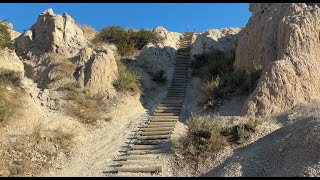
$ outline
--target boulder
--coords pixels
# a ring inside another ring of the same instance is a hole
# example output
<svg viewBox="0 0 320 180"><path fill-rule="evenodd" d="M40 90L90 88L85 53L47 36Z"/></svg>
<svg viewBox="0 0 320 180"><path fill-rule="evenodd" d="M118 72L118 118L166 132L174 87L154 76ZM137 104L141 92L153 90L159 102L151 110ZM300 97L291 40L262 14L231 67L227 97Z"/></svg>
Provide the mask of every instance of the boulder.
<svg viewBox="0 0 320 180"><path fill-rule="evenodd" d="M82 88L91 94L96 94L101 93L113 97L116 92L113 86L113 81L117 79L118 74L118 70L112 47L108 50L105 46L104 51L94 50L90 48L86 48L82 49L77 57L78 66L75 75L78 82Z"/></svg>
<svg viewBox="0 0 320 180"><path fill-rule="evenodd" d="M195 40L191 46L191 48L190 53L193 60L195 54L196 55L209 53L215 50L218 50L223 52L228 55L231 55L231 52L235 50L237 38L237 35L241 29L242 28L224 28L222 29L211 29L207 30L204 32L197 35Z"/></svg>
<svg viewBox="0 0 320 180"><path fill-rule="evenodd" d="M239 34L234 65L235 70L252 69L262 66L262 74L255 90L249 97L243 106L242 111L242 115L254 115L265 116L274 115L290 109L300 103L309 102L312 100L320 100L320 61L317 60L320 55L320 34L318 33L320 29L320 8L316 5L307 5L304 3L259 3L255 4L250 4L249 9L253 13L245 27Z"/></svg>
<svg viewBox="0 0 320 180"><path fill-rule="evenodd" d="M62 15L58 15L54 14L52 9L48 9L39 15L36 23L32 27L17 38L16 37L15 43L16 51L19 56L27 53L31 52L36 55L39 55L45 53L56 53L63 54L68 57L71 57L77 54L87 43L87 41L83 34L83 31L79 28L71 17L66 13Z"/></svg>
<svg viewBox="0 0 320 180"><path fill-rule="evenodd" d="M170 46L166 46L162 44L159 44L155 45L150 43L145 46L142 49L138 57L137 56L137 61L138 65L142 67L148 71L150 73L156 73L160 71L160 70L164 70L164 75L167 79L167 80L171 81L172 77L173 77L174 65L176 54L176 50L175 48Z"/></svg>
<svg viewBox="0 0 320 180"><path fill-rule="evenodd" d="M173 49L177 49L179 47L179 43L180 37L183 35L180 33L174 32L170 32L167 30L162 26L159 26L152 30L154 31L159 37L163 39L162 44L165 46L169 46L175 48Z"/></svg>

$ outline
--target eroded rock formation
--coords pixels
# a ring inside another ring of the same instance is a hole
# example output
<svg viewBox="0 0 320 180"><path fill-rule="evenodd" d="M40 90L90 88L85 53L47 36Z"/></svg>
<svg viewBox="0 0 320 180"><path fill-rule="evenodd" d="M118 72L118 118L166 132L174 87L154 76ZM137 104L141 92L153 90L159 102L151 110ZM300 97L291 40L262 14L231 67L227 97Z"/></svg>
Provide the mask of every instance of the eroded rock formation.
<svg viewBox="0 0 320 180"><path fill-rule="evenodd" d="M36 55L39 55L45 53L52 52L67 55L65 56L71 57L77 54L87 43L82 30L77 26L72 18L66 13L62 15L58 15L54 14L52 9L48 9L39 15L36 23L28 30L16 39L15 44L17 51L16 51L18 55L22 55L31 52Z"/></svg>
<svg viewBox="0 0 320 180"><path fill-rule="evenodd" d="M245 103L242 109L242 114L271 115L276 114L287 110L302 102L308 102L316 99L320 99L320 75L319 77L320 64L318 59L320 51L320 8L316 5L309 6L304 3L258 3L256 4L250 4L249 8L252 13L252 16L243 30L239 33L238 44L236 50L236 58L234 64L235 70L249 69L253 69L260 66L263 70L260 80L256 88Z"/></svg>

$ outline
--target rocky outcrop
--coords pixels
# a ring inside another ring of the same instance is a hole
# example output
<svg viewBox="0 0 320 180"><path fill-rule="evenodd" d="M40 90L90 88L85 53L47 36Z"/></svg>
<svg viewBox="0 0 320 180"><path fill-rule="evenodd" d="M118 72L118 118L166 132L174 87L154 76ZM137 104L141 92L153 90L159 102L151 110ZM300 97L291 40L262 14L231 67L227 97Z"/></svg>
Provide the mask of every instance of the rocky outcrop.
<svg viewBox="0 0 320 180"><path fill-rule="evenodd" d="M6 48L2 50L0 50L0 69L12 70L13 71L20 73L22 77L24 74L24 66L22 62L18 57L15 52L16 51Z"/></svg>
<svg viewBox="0 0 320 180"><path fill-rule="evenodd" d="M111 47L110 49L104 49L104 51L100 50L93 50L90 48L84 48L79 54L78 59L79 57L77 70L75 73L76 78L81 87L89 93L92 94L96 94L100 93L105 94L113 98L116 92L112 84L115 79L116 81L118 74L118 70L115 58Z"/></svg>
<svg viewBox="0 0 320 180"><path fill-rule="evenodd" d="M163 27L161 26L159 26L154 29L153 28L153 33L154 32L163 40L162 43L165 46L174 47L172 48L177 49L179 47L179 43L180 37L183 35L180 33L174 32L170 32Z"/></svg>
<svg viewBox="0 0 320 180"><path fill-rule="evenodd" d="M2 21L2 23L0 20L0 24L4 25L8 28L8 32L10 33L11 40L13 40L19 36L20 36L21 33L17 32L18 31L13 30L13 26L12 23L10 23L6 21Z"/></svg>
<svg viewBox="0 0 320 180"><path fill-rule="evenodd" d="M66 13L62 15L55 15L52 9L48 9L39 15L37 21L30 29L25 32L15 40L16 51L19 56L27 53L31 52L36 55L39 55L45 53L57 53L66 55L67 57L71 57L75 55L85 46L87 42L83 34L83 31L77 26L72 18Z"/></svg>
<svg viewBox="0 0 320 180"><path fill-rule="evenodd" d="M197 35L195 40L191 47L190 53L192 58L196 55L202 54L209 53L215 50L218 50L223 52L228 55L230 55L232 51L234 51L236 46L235 44L237 40L237 35L241 29L242 28L224 28L222 29L211 29Z"/></svg>
<svg viewBox="0 0 320 180"><path fill-rule="evenodd" d="M238 44L236 50L236 58L234 64L235 70L250 69L261 66L263 68L262 75L256 88L245 103L242 109L242 114L253 114L266 116L279 113L287 110L303 102L307 102L320 99L320 77L319 73L320 69L320 62L317 60L320 55L320 34L318 33L320 29L320 9L317 5L309 6L304 3L260 3L256 4L250 4L249 8L252 13L252 17L249 20L246 26L239 35Z"/></svg>
<svg viewBox="0 0 320 180"><path fill-rule="evenodd" d="M164 71L164 75L170 82L173 76L174 65L176 53L176 49L172 47L163 45L164 44L159 44L155 45L150 43L145 46L142 49L138 57L137 56L137 61L138 65L142 67L148 71L150 73L156 73L162 70Z"/></svg>
<svg viewBox="0 0 320 180"><path fill-rule="evenodd" d="M173 75L173 71L176 53L177 48L178 50L180 37L182 36L180 33L170 32L165 29L161 26L159 26L152 31L155 32L162 38L162 42L157 44L154 44L150 43L144 46L137 57L137 64L143 68L143 69L147 69L148 72L153 74L157 73L161 70L165 71L164 72L164 76L168 79L167 80L171 81Z"/></svg>

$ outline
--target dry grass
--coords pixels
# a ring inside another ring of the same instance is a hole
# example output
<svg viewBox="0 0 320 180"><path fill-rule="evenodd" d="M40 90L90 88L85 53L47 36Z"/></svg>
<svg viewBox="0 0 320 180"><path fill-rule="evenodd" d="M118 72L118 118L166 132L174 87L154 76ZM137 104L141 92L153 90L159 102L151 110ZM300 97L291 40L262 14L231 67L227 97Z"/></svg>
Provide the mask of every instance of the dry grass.
<svg viewBox="0 0 320 180"><path fill-rule="evenodd" d="M227 138L221 135L225 128L223 121L217 116L213 117L201 116L196 116L192 115L187 121L188 129L187 136L183 138L173 142L173 149L176 154L184 157L184 161L192 160L197 162L202 162L207 159L207 157L214 152L216 152L228 145Z"/></svg>
<svg viewBox="0 0 320 180"><path fill-rule="evenodd" d="M1 69L0 70L0 126L3 126L8 123L11 118L18 113L23 103L24 90L20 88L20 77L19 73L12 71Z"/></svg>
<svg viewBox="0 0 320 180"><path fill-rule="evenodd" d="M194 116L192 113L191 116L187 121L188 129L187 135L180 139L172 141L173 146L173 150L177 157L183 157L180 162L190 163L191 162L196 162L196 164L202 163L210 157L216 152L222 149L226 146L234 144L241 144L247 142L251 136L256 131L256 127L262 123L261 120L254 117L250 117L246 123L228 127L225 124L222 118L218 116Z"/></svg>
<svg viewBox="0 0 320 180"><path fill-rule="evenodd" d="M251 93L255 88L257 84L260 77L262 71L262 67L256 67L250 70L235 71L233 67L233 63L235 58L234 51L230 57L220 51L214 51L209 54L199 55L195 56L195 60L191 64L191 68L194 76L198 76L205 82L202 88L205 99L204 97L203 103L205 104L209 101L216 103L223 100L228 98L232 95L247 95Z"/></svg>
<svg viewBox="0 0 320 180"><path fill-rule="evenodd" d="M121 92L128 93L128 92L133 94L131 95L136 95L142 92L141 91L140 79L138 75L132 71L127 69L124 64L123 64L118 60L117 59L117 63L119 75L117 79L113 84L118 91Z"/></svg>
<svg viewBox="0 0 320 180"><path fill-rule="evenodd" d="M6 26L2 24L0 24L0 49L2 49L6 47L11 48L9 49L13 49L14 47L13 43L11 39L10 34L8 30L7 26Z"/></svg>
<svg viewBox="0 0 320 180"><path fill-rule="evenodd" d="M50 78L51 82L55 82L67 79L73 79L73 72L74 72L76 68L76 64L72 63L70 59L57 59L59 60L54 61L52 65L53 67L51 70L48 75Z"/></svg>
<svg viewBox="0 0 320 180"><path fill-rule="evenodd" d="M97 33L97 31L92 27L88 25L80 25L80 27L82 30L85 38L89 40L89 41L93 39Z"/></svg>
<svg viewBox="0 0 320 180"><path fill-rule="evenodd" d="M53 132L48 130L44 129L43 125L39 124L40 125L35 126L31 134L15 139L9 139L10 141L4 144L0 144L0 160L0 176L33 176L40 175L48 170L48 169L54 162L58 157L59 153L68 154L73 146L73 139L74 135L73 132L67 132L60 129L62 128L55 129Z"/></svg>
<svg viewBox="0 0 320 180"><path fill-rule="evenodd" d="M110 118L106 117L104 117L104 115L108 109L107 108L105 97L103 94L90 95L82 93L70 92L69 92L67 96L67 99L72 100L73 104L67 107L66 111L69 115L74 116L80 119L80 121L84 123L93 125L97 123L98 120L110 120Z"/></svg>

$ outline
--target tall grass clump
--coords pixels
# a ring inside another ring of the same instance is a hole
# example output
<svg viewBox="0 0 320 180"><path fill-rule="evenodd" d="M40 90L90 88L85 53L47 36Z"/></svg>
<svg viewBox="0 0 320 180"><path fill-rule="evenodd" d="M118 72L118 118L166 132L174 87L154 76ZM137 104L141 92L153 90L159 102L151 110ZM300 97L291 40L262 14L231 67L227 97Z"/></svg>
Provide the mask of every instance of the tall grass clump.
<svg viewBox="0 0 320 180"><path fill-rule="evenodd" d="M105 97L103 94L99 94L91 95L79 92L70 91L67 95L66 98L68 100L72 100L73 104L67 107L66 112L70 115L79 118L80 122L87 124L94 125L96 124L98 120L100 120L105 119L104 114L106 113L107 109L107 105L105 101Z"/></svg>
<svg viewBox="0 0 320 180"><path fill-rule="evenodd" d="M2 49L6 47L10 49L13 49L14 47L13 43L11 39L10 34L8 30L7 26L6 26L2 24L0 24L0 49Z"/></svg>
<svg viewBox="0 0 320 180"><path fill-rule="evenodd" d="M21 84L20 74L17 72L11 70L1 69L0 70L0 125L2 126L5 124L19 111L22 106L24 91L20 88Z"/></svg>
<svg viewBox="0 0 320 180"><path fill-rule="evenodd" d="M158 71L157 71L153 73L151 73L151 79L156 82L160 84L160 83L164 83L168 80L167 79L164 73L164 70L160 70Z"/></svg>
<svg viewBox="0 0 320 180"><path fill-rule="evenodd" d="M138 75L132 71L126 68L126 67L120 60L116 60L119 74L117 80L115 80L113 84L116 89L120 92L124 92L124 93L128 92L133 94L134 95L139 94L141 91L140 79Z"/></svg>
<svg viewBox="0 0 320 180"><path fill-rule="evenodd" d="M188 130L187 135L183 138L173 142L173 149L175 153L183 156L187 160L204 161L211 153L219 150L228 145L227 138L221 135L225 128L223 121L217 116L212 117L202 116L196 116L192 115L187 121Z"/></svg>
<svg viewBox="0 0 320 180"><path fill-rule="evenodd" d="M212 156L212 154L222 149L227 146L235 144L242 144L248 141L253 133L255 133L257 126L263 122L261 120L254 117L249 118L246 123L238 124L239 125L228 126L220 116L205 116L195 115L191 114L187 121L188 130L186 136L176 140L172 140L173 148L174 153L178 156L182 158L184 162L197 162L195 163L203 162Z"/></svg>
<svg viewBox="0 0 320 180"><path fill-rule="evenodd" d="M220 51L216 50L208 54L196 55L195 60L191 63L191 67L193 75L201 78L205 82L201 88L204 95L204 102L217 102L228 97L232 94L248 95L250 93L254 90L260 77L262 68L261 67L257 67L250 70L234 71L233 65L235 57L233 52L228 56L224 53Z"/></svg>
<svg viewBox="0 0 320 180"><path fill-rule="evenodd" d="M116 45L119 53L122 56L131 56L133 55L145 45L148 43L157 43L161 41L161 37L160 39L153 31L142 29L144 30L139 30L125 29L118 26L108 26L100 31L95 37L92 41L95 44L104 42L105 43L112 43Z"/></svg>

